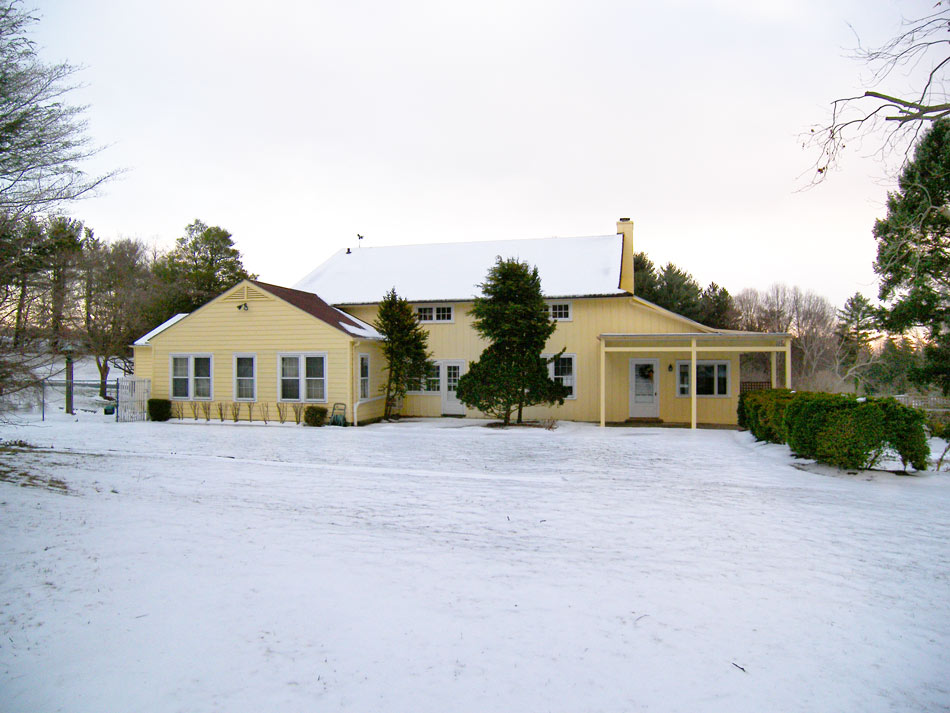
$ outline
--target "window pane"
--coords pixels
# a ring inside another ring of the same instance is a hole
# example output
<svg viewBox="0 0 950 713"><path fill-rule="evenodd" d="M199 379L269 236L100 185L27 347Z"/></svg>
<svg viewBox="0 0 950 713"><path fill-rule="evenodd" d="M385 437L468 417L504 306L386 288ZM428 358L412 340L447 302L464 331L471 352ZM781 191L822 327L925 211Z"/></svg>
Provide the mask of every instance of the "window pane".
<svg viewBox="0 0 950 713"><path fill-rule="evenodd" d="M237 399L254 399L254 383L253 379L249 379L239 378L237 381Z"/></svg>
<svg viewBox="0 0 950 713"><path fill-rule="evenodd" d="M557 320L566 320L570 318L570 304L555 304L550 306L551 318Z"/></svg>
<svg viewBox="0 0 950 713"><path fill-rule="evenodd" d="M281 357L281 372L282 378L290 379L299 377L299 361L298 357Z"/></svg>
<svg viewBox="0 0 950 713"><path fill-rule="evenodd" d="M688 364L681 364L679 367L679 395L689 395L689 382L690 368Z"/></svg>
<svg viewBox="0 0 950 713"><path fill-rule="evenodd" d="M728 395L728 377L727 379L728 369L726 364L717 364L717 395Z"/></svg>
<svg viewBox="0 0 950 713"><path fill-rule="evenodd" d="M306 400L322 400L325 398L324 391L324 379L308 379L306 381Z"/></svg>
<svg viewBox="0 0 950 713"><path fill-rule="evenodd" d="M554 375L554 379L569 389L569 395L574 396L574 357L558 357L553 364Z"/></svg>
<svg viewBox="0 0 950 713"><path fill-rule="evenodd" d="M460 378L460 367L457 365L446 365L446 379L447 391L452 392L456 391L459 378Z"/></svg>
<svg viewBox="0 0 950 713"><path fill-rule="evenodd" d="M254 378L254 357L237 357L236 362L236 374L238 378Z"/></svg>
<svg viewBox="0 0 950 713"><path fill-rule="evenodd" d="M419 321L432 321L433 317L433 308L429 307L418 307L417 310L417 317Z"/></svg>
<svg viewBox="0 0 950 713"><path fill-rule="evenodd" d="M211 394L211 382L210 378L200 378L196 377L194 381L194 387L195 391L194 398L210 398Z"/></svg>
<svg viewBox="0 0 950 713"><path fill-rule="evenodd" d="M439 321L452 321L452 306L446 307L435 307L435 319Z"/></svg>
<svg viewBox="0 0 950 713"><path fill-rule="evenodd" d="M172 381L172 394L173 398L188 398L188 381L187 377L175 377Z"/></svg>
<svg viewBox="0 0 950 713"><path fill-rule="evenodd" d="M286 400L299 400L300 396L299 380L297 378L287 379L286 378L281 380L281 399Z"/></svg>
<svg viewBox="0 0 950 713"><path fill-rule="evenodd" d="M714 395L715 382L714 375L714 366L707 364L698 364L696 368L697 389L696 391L697 395Z"/></svg>
<svg viewBox="0 0 950 713"><path fill-rule="evenodd" d="M430 364L427 369L427 374L425 388L426 391L436 392L440 391L440 365L436 364Z"/></svg>
<svg viewBox="0 0 950 713"><path fill-rule="evenodd" d="M189 359L186 357L176 357L172 359L173 367L173 377L188 377L188 365Z"/></svg>
<svg viewBox="0 0 950 713"><path fill-rule="evenodd" d="M194 357L194 375L196 378L201 377L211 377L211 357Z"/></svg>
<svg viewBox="0 0 950 713"><path fill-rule="evenodd" d="M306 376L308 379L324 377L324 358L322 357L306 357Z"/></svg>

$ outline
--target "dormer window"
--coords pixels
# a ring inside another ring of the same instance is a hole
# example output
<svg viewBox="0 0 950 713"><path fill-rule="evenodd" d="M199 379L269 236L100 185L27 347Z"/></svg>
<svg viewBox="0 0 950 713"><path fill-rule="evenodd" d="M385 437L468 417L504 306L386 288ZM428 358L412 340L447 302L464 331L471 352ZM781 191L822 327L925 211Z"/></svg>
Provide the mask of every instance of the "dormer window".
<svg viewBox="0 0 950 713"><path fill-rule="evenodd" d="M448 323L453 321L453 306L449 305L439 305L435 306L420 306L416 308L417 319L421 322L425 322Z"/></svg>
<svg viewBox="0 0 950 713"><path fill-rule="evenodd" d="M561 301L557 302L549 302L547 305L550 319L555 322L562 321L572 321L572 315L571 302L567 301Z"/></svg>

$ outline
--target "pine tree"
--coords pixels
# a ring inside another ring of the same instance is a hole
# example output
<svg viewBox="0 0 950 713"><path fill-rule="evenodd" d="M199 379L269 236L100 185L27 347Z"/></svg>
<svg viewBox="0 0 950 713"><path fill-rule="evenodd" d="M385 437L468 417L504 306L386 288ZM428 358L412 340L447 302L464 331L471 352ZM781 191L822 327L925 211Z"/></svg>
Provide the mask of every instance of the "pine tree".
<svg viewBox="0 0 950 713"><path fill-rule="evenodd" d="M430 355L427 350L428 335L425 329L420 325L410 304L392 288L380 303L374 326L383 337L383 352L387 362L388 375L385 390L385 405L384 418L391 418L399 401L406 393L411 383L425 377L428 362Z"/></svg>
<svg viewBox="0 0 950 713"><path fill-rule="evenodd" d="M950 394L950 265L950 119L943 119L934 123L919 141L912 160L905 166L899 179L899 190L888 194L887 217L876 222L873 231L878 244L877 257L874 268L881 279L879 297L889 303L882 315L886 329L903 332L917 326L927 328L930 342L924 346L924 365L913 374L919 384L937 384L945 394Z"/></svg>
<svg viewBox="0 0 950 713"><path fill-rule="evenodd" d="M459 381L457 396L466 405L500 418L507 427L515 410L518 424L522 422L523 410L526 406L544 403L562 403L568 392L567 388L553 380L548 373L549 360L540 356L548 339L554 333L556 325L549 317L537 269L515 259L502 260L499 256L481 287L483 296L476 299L473 306L474 327L478 334L491 342L477 361L471 364L468 371Z"/></svg>

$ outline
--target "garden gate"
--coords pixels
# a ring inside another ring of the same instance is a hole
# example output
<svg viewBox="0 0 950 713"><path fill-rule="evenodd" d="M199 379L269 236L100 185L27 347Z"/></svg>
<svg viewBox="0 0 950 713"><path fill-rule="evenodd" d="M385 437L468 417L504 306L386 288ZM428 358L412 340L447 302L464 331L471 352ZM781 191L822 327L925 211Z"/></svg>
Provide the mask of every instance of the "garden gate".
<svg viewBox="0 0 950 713"><path fill-rule="evenodd" d="M146 379L130 377L123 377L118 379L118 403L117 420L123 422L144 421L148 419L147 403L150 396L150 380Z"/></svg>

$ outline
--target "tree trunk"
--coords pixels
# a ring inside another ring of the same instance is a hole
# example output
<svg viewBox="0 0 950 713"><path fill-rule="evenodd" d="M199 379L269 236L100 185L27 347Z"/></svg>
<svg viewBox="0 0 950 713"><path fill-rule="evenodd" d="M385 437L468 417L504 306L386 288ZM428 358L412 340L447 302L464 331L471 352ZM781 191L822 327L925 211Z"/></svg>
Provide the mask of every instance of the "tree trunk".
<svg viewBox="0 0 950 713"><path fill-rule="evenodd" d="M385 401L384 416L384 420L390 420L393 408L392 390L393 378L391 365L388 371Z"/></svg>
<svg viewBox="0 0 950 713"><path fill-rule="evenodd" d="M13 347L17 347L22 344L26 323L27 282L25 274L20 277L18 286L19 288L19 295L17 307L13 343Z"/></svg>
<svg viewBox="0 0 950 713"><path fill-rule="evenodd" d="M96 364L98 368L100 376L100 385L99 396L102 398L106 398L107 394L107 384L110 368L107 357L103 357L100 361L100 356L95 356Z"/></svg>

